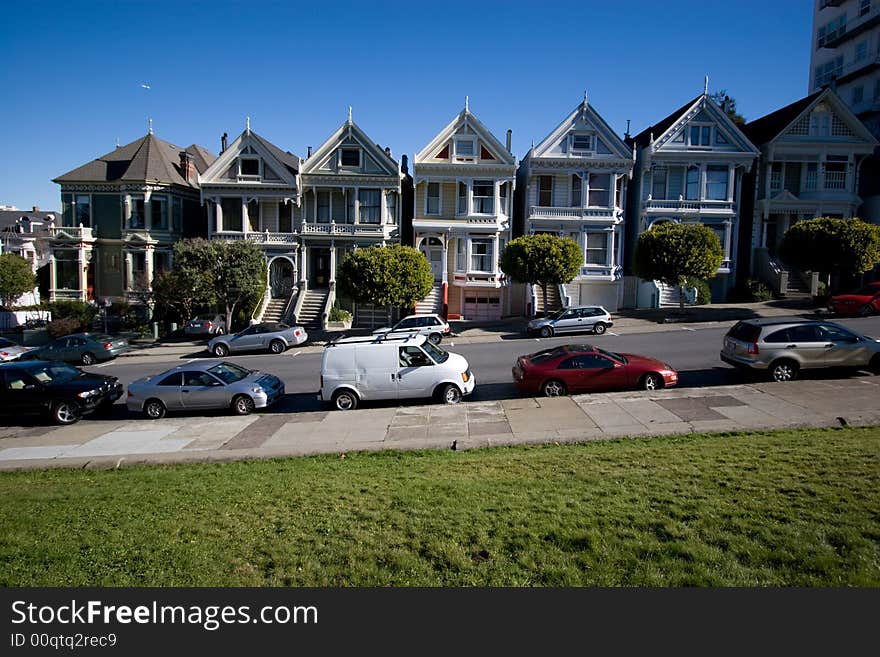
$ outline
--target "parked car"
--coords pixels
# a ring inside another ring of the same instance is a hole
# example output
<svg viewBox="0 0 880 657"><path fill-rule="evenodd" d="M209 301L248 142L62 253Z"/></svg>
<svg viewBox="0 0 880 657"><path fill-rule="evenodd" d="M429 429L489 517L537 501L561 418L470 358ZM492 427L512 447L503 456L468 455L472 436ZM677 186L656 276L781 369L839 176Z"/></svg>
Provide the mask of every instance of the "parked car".
<svg viewBox="0 0 880 657"><path fill-rule="evenodd" d="M49 415L57 424L71 424L100 407L109 407L123 395L123 387L116 377L87 373L68 364L50 361L20 361L0 364L0 412L10 415L31 414Z"/></svg>
<svg viewBox="0 0 880 657"><path fill-rule="evenodd" d="M261 323L252 325L237 334L217 336L209 341L207 347L209 352L218 357L222 358L233 352L268 350L271 354L282 354L287 348L301 344L307 341L308 335L303 326L291 326L281 323Z"/></svg>
<svg viewBox="0 0 880 657"><path fill-rule="evenodd" d="M4 362L13 361L19 358L23 354L29 351L30 348L16 343L9 339L0 337L0 362Z"/></svg>
<svg viewBox="0 0 880 657"><path fill-rule="evenodd" d="M645 356L612 352L589 345L569 344L519 357L512 369L513 378L520 391L531 395L558 396L574 393L637 389L653 390L677 385L678 379L676 370L664 362Z"/></svg>
<svg viewBox="0 0 880 657"><path fill-rule="evenodd" d="M873 282L849 294L836 295L830 298L828 305L828 310L840 316L858 316L865 317L880 313L880 282Z"/></svg>
<svg viewBox="0 0 880 657"><path fill-rule="evenodd" d="M184 327L184 333L188 335L200 336L211 335L222 335L226 333L226 325L225 318L219 314L201 315L187 321Z"/></svg>
<svg viewBox="0 0 880 657"><path fill-rule="evenodd" d="M529 335L538 335L545 338L550 337L558 333L590 331L598 335L604 334L607 329L613 327L613 320L611 314L601 306L582 306L562 309L546 317L533 319L527 325L526 330Z"/></svg>
<svg viewBox="0 0 880 657"><path fill-rule="evenodd" d="M796 379L801 369L828 368L849 368L855 370L866 369L880 375L880 341L860 334L833 322L805 320L749 319L738 322L725 335L720 357L722 361L739 368L767 373L774 381L788 381Z"/></svg>
<svg viewBox="0 0 880 657"><path fill-rule="evenodd" d="M414 314L405 317L391 327L385 327L372 331L373 335L396 334L412 334L425 335L433 344L439 344L443 336L449 334L450 326L443 318L436 314Z"/></svg>
<svg viewBox="0 0 880 657"><path fill-rule="evenodd" d="M141 412L149 419L160 419L169 411L179 411L227 409L238 415L249 415L254 409L269 407L285 395L285 384L276 376L255 370L251 370L230 362L213 360L199 363L193 362L178 366L153 376L144 377L133 382L128 386L127 407L130 411Z"/></svg>
<svg viewBox="0 0 880 657"><path fill-rule="evenodd" d="M20 359L49 360L80 363L84 365L91 365L99 361L111 360L129 349L128 341L123 338L116 338L101 334L79 333L61 337L43 346L29 350L26 354L21 355Z"/></svg>
<svg viewBox="0 0 880 657"><path fill-rule="evenodd" d="M464 356L448 352L422 335L398 336L370 336L343 338L327 345L322 358L319 400L330 401L337 410L352 410L362 401L428 397L433 397L446 404L454 404L473 391L476 381Z"/></svg>

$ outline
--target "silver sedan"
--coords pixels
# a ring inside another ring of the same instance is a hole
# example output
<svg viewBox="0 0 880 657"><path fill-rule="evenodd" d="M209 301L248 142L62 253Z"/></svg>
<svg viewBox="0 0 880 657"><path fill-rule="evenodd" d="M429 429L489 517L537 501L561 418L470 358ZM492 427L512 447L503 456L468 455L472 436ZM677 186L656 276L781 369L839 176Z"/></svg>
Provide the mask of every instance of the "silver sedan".
<svg viewBox="0 0 880 657"><path fill-rule="evenodd" d="M0 362L11 361L18 359L23 354L30 349L5 338L0 338Z"/></svg>
<svg viewBox="0 0 880 657"><path fill-rule="evenodd" d="M280 400L285 394L285 385L276 375L250 370L230 362L212 360L200 363L188 363L155 375L136 380L128 386L127 407L130 411L143 413L148 419L160 419L169 411L199 411L217 409L230 409L235 415L248 415L256 408L265 408Z"/></svg>
<svg viewBox="0 0 880 657"><path fill-rule="evenodd" d="M261 351L266 350L274 354L280 354L290 347L307 342L308 334L302 326L291 326L281 323L260 323L252 325L236 334L218 336L208 341L207 350L214 355L221 358L232 352L251 351Z"/></svg>

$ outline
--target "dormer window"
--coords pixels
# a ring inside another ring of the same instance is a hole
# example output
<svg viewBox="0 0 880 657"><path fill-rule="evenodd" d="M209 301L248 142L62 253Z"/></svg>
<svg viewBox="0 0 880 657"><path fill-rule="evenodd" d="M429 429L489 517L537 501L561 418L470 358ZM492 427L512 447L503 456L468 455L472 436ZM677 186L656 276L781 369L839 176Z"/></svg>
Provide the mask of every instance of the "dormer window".
<svg viewBox="0 0 880 657"><path fill-rule="evenodd" d="M239 160L239 177L256 178L260 177L260 161L258 158L246 157L241 157Z"/></svg>
<svg viewBox="0 0 880 657"><path fill-rule="evenodd" d="M711 147L712 129L712 125L691 125L689 131L689 145L692 147Z"/></svg>
<svg viewBox="0 0 880 657"><path fill-rule="evenodd" d="M341 148L341 166L346 167L360 167L361 160L360 159L360 148Z"/></svg>
<svg viewBox="0 0 880 657"><path fill-rule="evenodd" d="M578 152L593 151L593 136L588 134L574 134L572 137L572 151Z"/></svg>
<svg viewBox="0 0 880 657"><path fill-rule="evenodd" d="M454 139L454 153L457 158L474 158L476 151L476 140L472 138L465 139Z"/></svg>

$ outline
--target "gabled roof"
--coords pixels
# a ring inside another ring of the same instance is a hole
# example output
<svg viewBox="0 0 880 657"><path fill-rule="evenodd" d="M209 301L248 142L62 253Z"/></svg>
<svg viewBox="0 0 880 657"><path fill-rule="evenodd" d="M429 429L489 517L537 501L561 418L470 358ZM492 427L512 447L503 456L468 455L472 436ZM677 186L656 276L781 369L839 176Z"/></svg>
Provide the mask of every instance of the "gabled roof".
<svg viewBox="0 0 880 657"><path fill-rule="evenodd" d="M215 177L222 174L239 155L243 152L246 147L255 147L256 151L266 160L268 160L268 165L291 186L296 186L296 179L301 163L300 158L291 153L284 151L247 127L212 163L210 167L200 173L199 182L204 183L214 182Z"/></svg>
<svg viewBox="0 0 880 657"><path fill-rule="evenodd" d="M640 147L647 146L650 141L652 133L655 139L664 133L690 108L701 99L702 93L657 123L647 128L633 137L626 140L627 145L631 146L635 144Z"/></svg>
<svg viewBox="0 0 880 657"><path fill-rule="evenodd" d="M466 125L471 128L479 138L486 142L500 159L500 163L507 165L516 165L515 158L506 148L466 106L461 112L457 115L415 156L415 164L431 158L438 148L453 136L462 127Z"/></svg>
<svg viewBox="0 0 880 657"><path fill-rule="evenodd" d="M372 141L362 129L349 118L308 158L302 164L301 170L303 174L321 173L319 168L330 153L343 144L348 137L352 138L362 146L376 163L388 172L384 175L397 176L400 170L398 162L385 152L379 145ZM346 176L350 173L346 171Z"/></svg>
<svg viewBox="0 0 880 657"><path fill-rule="evenodd" d="M200 172L215 159L206 149L193 145L185 149L160 139L151 133L139 139L119 148L52 180L57 183L96 182L132 182L157 181L191 187L197 187L196 181L186 181L180 173L179 153L184 150L193 155L193 163Z"/></svg>
<svg viewBox="0 0 880 657"><path fill-rule="evenodd" d="M808 113L823 100L828 100L841 115L857 128L861 128L864 133L860 136L872 138L862 123L840 99L838 95L829 88L825 88L764 116L749 122L743 127L743 131L752 142L759 145L772 141L804 115Z"/></svg>
<svg viewBox="0 0 880 657"><path fill-rule="evenodd" d="M594 126L611 152L611 156L627 159L631 159L632 155L631 151L598 113L588 102L586 96L583 101L548 135L528 152L531 157L540 157L545 150L553 145L575 125L579 116Z"/></svg>

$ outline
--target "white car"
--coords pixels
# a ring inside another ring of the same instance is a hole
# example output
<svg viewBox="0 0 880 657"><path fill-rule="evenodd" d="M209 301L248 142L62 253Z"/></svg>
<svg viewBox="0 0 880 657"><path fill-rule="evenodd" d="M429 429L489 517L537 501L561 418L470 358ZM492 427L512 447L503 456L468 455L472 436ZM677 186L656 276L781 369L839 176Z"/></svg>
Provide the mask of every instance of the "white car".
<svg viewBox="0 0 880 657"><path fill-rule="evenodd" d="M450 325L437 314L413 314L405 317L392 327L385 327L372 331L373 335L395 334L400 335L425 335L433 344L439 344L444 336L450 333Z"/></svg>
<svg viewBox="0 0 880 657"><path fill-rule="evenodd" d="M23 354L29 351L29 347L25 347L5 338L0 338L0 362L12 361L18 359Z"/></svg>
<svg viewBox="0 0 880 657"><path fill-rule="evenodd" d="M405 336L370 336L343 338L327 345L322 358L319 400L330 401L337 410L352 410L362 401L433 397L444 404L455 404L474 390L475 380L465 357L447 351L429 341L424 335Z"/></svg>

